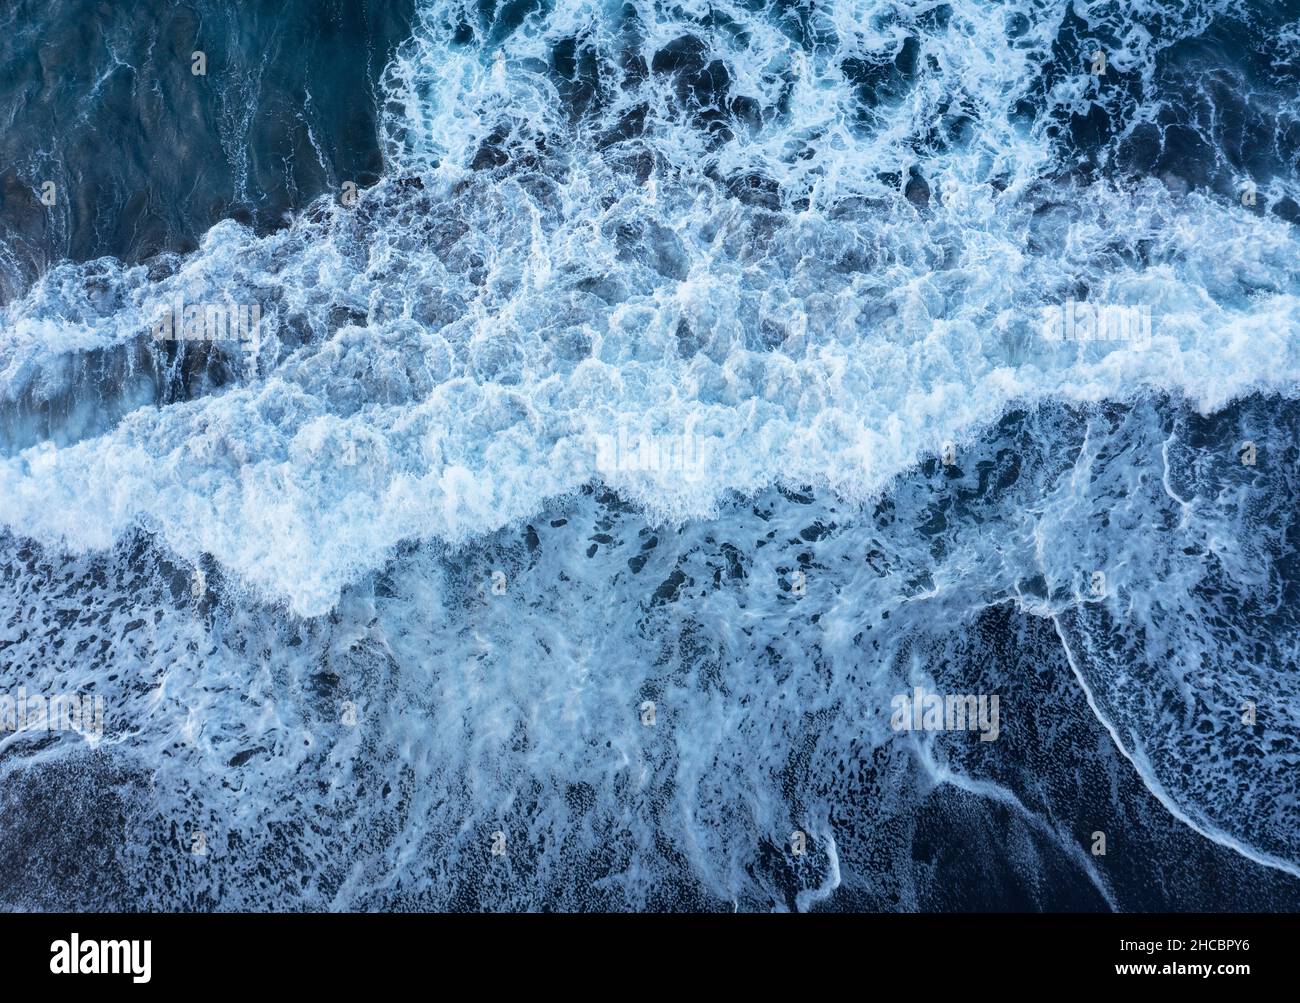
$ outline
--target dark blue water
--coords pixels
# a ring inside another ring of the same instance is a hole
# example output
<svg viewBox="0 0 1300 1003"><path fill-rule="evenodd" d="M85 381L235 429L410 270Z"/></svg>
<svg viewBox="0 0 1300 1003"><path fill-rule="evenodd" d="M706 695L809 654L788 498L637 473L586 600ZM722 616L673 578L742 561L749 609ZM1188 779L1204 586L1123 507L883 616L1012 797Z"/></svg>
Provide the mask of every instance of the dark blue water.
<svg viewBox="0 0 1300 1003"><path fill-rule="evenodd" d="M17 909L1293 910L1300 906L1299 409L1300 6L1203 0L1095 4L954 2L720 3L693 10L653 2L197 4L128 8L75 1L10 6L0 24L0 875L0 905ZM103 698L103 728L5 719L19 696ZM183 308L257 307L257 332L194 338ZM897 716L916 690L997 710L995 721ZM155 337L156 318L180 304L174 335Z"/></svg>

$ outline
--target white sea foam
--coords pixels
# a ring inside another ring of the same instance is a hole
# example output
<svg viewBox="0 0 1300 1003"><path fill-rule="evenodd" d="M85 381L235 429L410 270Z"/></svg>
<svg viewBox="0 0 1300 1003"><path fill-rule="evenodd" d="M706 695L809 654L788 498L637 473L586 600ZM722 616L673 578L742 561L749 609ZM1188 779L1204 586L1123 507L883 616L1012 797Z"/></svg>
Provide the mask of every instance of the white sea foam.
<svg viewBox="0 0 1300 1003"><path fill-rule="evenodd" d="M1298 854L1292 767L1297 743L1294 604L1288 604L1289 472L1271 456L1247 468L1231 452L1245 434L1279 445L1294 433L1296 410L1257 399L1212 422L1150 398L1128 409L1040 408L1007 416L944 467L934 460L902 477L874 512L821 495L766 490L724 503L719 518L658 531L610 492L589 492L548 505L524 531L500 531L462 548L406 547L380 574L347 591L331 616L303 620L230 597L214 572L210 596L124 540L106 558L0 551L10 588L0 640L15 685L94 689L114 709L103 744L149 783L131 791L119 857L152 908L195 907L216 894L225 908L677 908L735 903L739 908L967 908L1029 886L1099 908L1194 902L1254 901L1273 885L1250 860L1293 872ZM999 740L989 743L966 731L893 731L892 696L914 689L999 694ZM172 827L205 832L210 855L201 868L172 852L148 856ZM75 735L31 756L46 764L76 753ZM1093 859L1088 840L1097 828L1110 833L1112 856ZM1106 597L1093 599L1086 584L1094 568L1106 569ZM1210 899L1195 899L1203 865L1218 875ZM1258 727L1239 725L1241 699L1258 702ZM9 784L30 759L9 754L0 764ZM793 830L806 834L807 852L795 858L785 847ZM504 860L486 850L496 831L508 836ZM956 865L934 849L946 837L959 849ZM1185 820L1241 856L1199 839ZM1140 781L1106 735L1139 766ZM77 759L77 779L100 768ZM980 878L959 880L974 859Z"/></svg>
<svg viewBox="0 0 1300 1003"><path fill-rule="evenodd" d="M57 396L68 356L141 338L156 307L174 297L245 296L306 324L306 345L273 328L255 376L219 395L129 414L104 434L60 447L34 446L3 459L0 519L17 533L79 549L103 547L138 523L154 529L186 560L210 553L239 580L310 615L328 611L343 585L376 566L404 539L462 540L510 523L598 476L660 520L708 515L728 490L751 491L776 480L827 486L851 499L868 499L920 456L991 421L1015 400L1125 398L1147 386L1178 391L1210 410L1252 389L1292 389L1300 372L1300 243L1291 227L1202 196L1174 197L1154 178L1122 192L1099 185L1055 192L1031 181L1053 155L1047 139L1013 126L1009 112L1053 35L1050 15L1012 44L983 4L956 4L949 32L924 35L919 58L938 64L903 101L878 105L864 125L840 65L844 58L899 49L897 35L872 35L873 18L838 14L822 27L839 42L810 61L774 24L751 19L746 50L719 34L709 55L731 67L735 91L771 108L787 92L790 112L712 152L703 133L661 106L636 145L657 157L653 189L591 155L589 140L641 99L665 102L662 81L615 96L598 120L571 122L537 61L555 39L579 32L601 51L627 42L590 3L560 4L541 31L518 32L502 45L506 68L478 49L451 47L435 14L389 69L390 179L365 196L379 202L403 175L422 172L433 195L415 211L385 208L372 228L350 225L338 208L263 239L223 222L173 276L151 284L145 270L107 262L58 268L5 312L3 394ZM972 139L925 164L935 196L926 219L890 193L876 175L908 168L907 143L941 98L961 93L980 106ZM1036 328L1042 306L1062 303L1081 281L1091 301L1151 308L1152 345L1044 345ZM710 443L711 477L691 480L668 470L597 470L598 442L624 429L678 436L690 425ZM547 139L546 170L487 180L466 170L485 136L506 121L525 144ZM756 171L777 181L788 208L779 215L736 203L701 173L704 166L723 176ZM652 17L639 47L649 63L682 26ZM343 306L366 316L364 326L330 327L329 310ZM1140 241L1150 265L1131 260Z"/></svg>
<svg viewBox="0 0 1300 1003"><path fill-rule="evenodd" d="M0 462L0 519L23 536L113 554L20 573L2 634L7 660L69 687L106 689L129 729L106 739L152 776L142 813L209 829L210 870L182 876L186 895L209 880L231 906L654 906L658 887L686 875L717 902L806 908L869 888L876 908L935 904L924 847L897 830L938 805L960 812L963 852L1006 833L995 854L1037 876L1040 858L1058 861L1099 907L1132 904L1123 854L1094 861L1085 849L1099 803L1142 804L1105 730L1172 814L1126 813L1124 839L1150 852L1148 882L1179 902L1183 861L1207 850L1180 829L1185 821L1246 858L1295 873L1295 634L1287 573L1291 427L1248 405L1237 428L1206 432L1178 401L1209 412L1253 390L1295 391L1300 260L1294 228L1216 195L1179 193L1179 177L1140 178L1118 190L1073 176L1046 122L1014 114L1021 98L1079 112L1132 99L1078 71L1033 92L1067 5L956 3L945 28L912 29L937 4L845 3L793 23L714 3L745 30L692 27L764 118L720 144L675 104L672 77L621 80L615 67L629 50L653 57L687 31L688 15L563 2L491 51L449 44L455 5L439 5L390 67L384 135L390 175L352 211L321 204L283 233L261 238L227 222L163 279L108 261L56 270L5 314L0 405L61 400L91 354L134 347L157 303L229 294L277 319L259 352L232 357L236 380L181 402L88 421L39 446L14 443ZM1225 4L1105 3L1071 11L1111 45L1110 78L1154 75L1156 55ZM1001 694L1003 734L995 744L889 731L889 696L911 687ZM1151 309L1152 343L1053 343L1040 337L1042 309L1072 300ZM186 561L203 563L227 603L214 612L139 574L128 555L137 523ZM687 433L706 444L707 477L685 477L672 463L602 463L602 445L626 436L673 442ZM580 115L560 74L542 70L552 43L578 34L599 51L608 82ZM1049 404L988 431L1013 402L1142 400L1086 416ZM1213 857L1222 887L1253 887L1260 871ZM311 617L309 623L230 598L248 588ZM645 102L646 132L611 144L608 130ZM763 858L799 828L811 851L798 861ZM509 869L483 863L488 833L509 833ZM893 58L922 70L899 87L878 85ZM725 190L742 175L772 181L742 203ZM621 501L685 527L658 534ZM1242 438L1262 443L1258 469L1234 460ZM338 724L342 698L358 703L362 729ZM916 469L951 439L957 463ZM1293 190L1285 177L1260 186L1262 204ZM899 193L915 165L931 194ZM1242 700L1258 703L1259 726L1239 727ZM304 814L327 818L325 835L302 832ZM1105 599L1087 592L1095 570L1105 569ZM44 639L72 606L82 621ZM819 487L793 500L764 486ZM654 728L637 717L645 699L659 708ZM858 504L892 487L873 514Z"/></svg>

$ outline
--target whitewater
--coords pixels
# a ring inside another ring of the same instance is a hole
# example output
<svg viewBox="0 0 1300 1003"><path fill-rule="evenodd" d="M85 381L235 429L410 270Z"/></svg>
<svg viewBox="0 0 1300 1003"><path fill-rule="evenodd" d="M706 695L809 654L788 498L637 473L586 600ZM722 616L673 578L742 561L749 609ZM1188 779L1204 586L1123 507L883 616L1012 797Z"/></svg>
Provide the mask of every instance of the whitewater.
<svg viewBox="0 0 1300 1003"><path fill-rule="evenodd" d="M270 232L224 219L189 253L56 263L0 307L0 658L6 684L106 696L105 735L0 736L6 804L28 806L50 784L85 802L53 836L34 820L10 831L49 860L120 815L112 881L85 901L169 908L953 908L982 903L978 874L1027 907L1205 907L1190 861L1219 875L1219 894L1249 909L1300 903L1297 443L1300 375L1300 13L1291 4L929 1L488 4L429 2L380 78L383 175L351 204L332 191ZM890 732L890 697L916 687L1002 696L1003 737L984 748L957 735ZM151 338L153 319L176 299L260 304L257 339L188 347ZM1068 301L1150 309L1150 340L1051 340L1041 318ZM708 470L600 463L601 442L691 432ZM18 881L3 904L40 908L44 891ZM1246 34L1260 44L1226 63L1223 45ZM1109 857L1088 852L1095 830L1113 833ZM808 835L808 854L787 853L792 831Z"/></svg>

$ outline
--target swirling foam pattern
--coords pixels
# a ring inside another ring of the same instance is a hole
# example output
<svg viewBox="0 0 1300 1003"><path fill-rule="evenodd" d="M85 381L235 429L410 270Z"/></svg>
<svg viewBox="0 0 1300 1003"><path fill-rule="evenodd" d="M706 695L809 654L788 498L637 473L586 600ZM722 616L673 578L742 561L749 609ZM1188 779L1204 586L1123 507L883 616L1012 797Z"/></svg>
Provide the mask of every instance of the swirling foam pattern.
<svg viewBox="0 0 1300 1003"><path fill-rule="evenodd" d="M100 904L203 908L1294 908L1300 901L1300 677L1297 665L1297 380L1300 375L1300 13L1267 3L842 0L833 3L453 2L429 3L379 79L383 176L350 206L327 194L272 233L224 219L190 253L57 264L4 306L0 329L1 665L14 685L106 695L104 739L0 737L4 798L31 819L0 834L0 852L49 859L113 829L112 878L96 889L16 881L6 905ZM915 687L1001 695L1001 737L891 731L890 699ZM260 304L261 338L235 346L152 342L150 318L176 300ZM1040 318L1069 300L1149 309L1150 341L1048 341ZM602 442L691 433L707 462L703 476L601 463ZM65 793L63 834L46 832L33 803L50 783ZM203 569L207 594L191 599L192 568ZM206 856L188 853L190 831L205 832ZM1089 853L1094 831L1109 833L1107 856ZM1220 875L1208 888L1187 862Z"/></svg>

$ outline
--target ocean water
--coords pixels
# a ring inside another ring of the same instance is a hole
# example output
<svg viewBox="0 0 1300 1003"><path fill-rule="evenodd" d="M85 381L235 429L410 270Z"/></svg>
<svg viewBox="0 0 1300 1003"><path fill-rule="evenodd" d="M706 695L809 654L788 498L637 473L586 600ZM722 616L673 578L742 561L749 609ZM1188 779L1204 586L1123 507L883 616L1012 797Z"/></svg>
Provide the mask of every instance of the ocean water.
<svg viewBox="0 0 1300 1003"><path fill-rule="evenodd" d="M0 727L0 906L10 909L967 910L1296 910L1300 891L1300 3L1230 0L883 0L692 2L193 3L132 12L63 0L0 14L0 542L0 693L102 696L103 730ZM256 336L226 341L158 340L155 318L178 303L257 305ZM996 729L899 728L896 701L917 691L996 698ZM1102 307L1142 320L1098 339L1083 319Z"/></svg>

